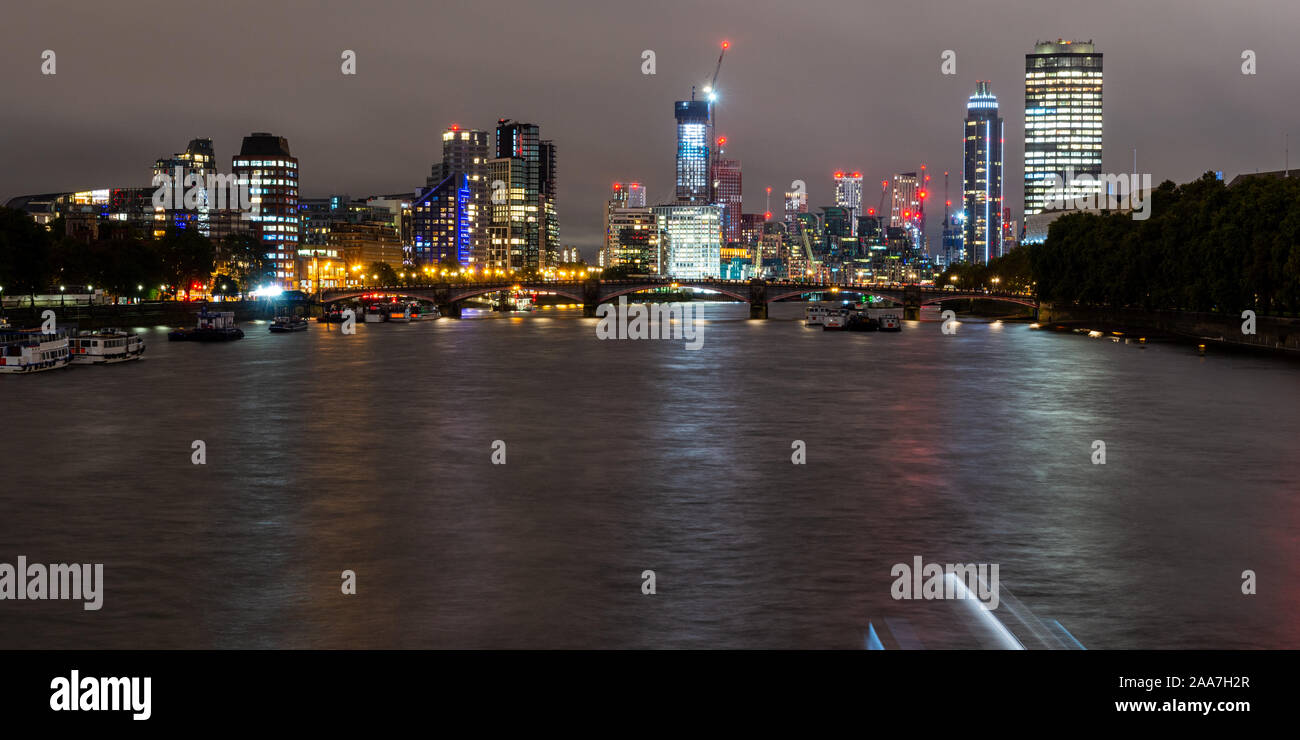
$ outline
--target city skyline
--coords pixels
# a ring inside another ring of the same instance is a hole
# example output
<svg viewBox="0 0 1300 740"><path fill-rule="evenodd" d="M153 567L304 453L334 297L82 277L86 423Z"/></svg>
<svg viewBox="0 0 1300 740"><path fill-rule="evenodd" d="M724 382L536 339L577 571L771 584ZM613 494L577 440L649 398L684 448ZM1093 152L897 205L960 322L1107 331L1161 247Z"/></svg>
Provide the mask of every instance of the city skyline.
<svg viewBox="0 0 1300 740"><path fill-rule="evenodd" d="M1002 92L1007 132L1005 202L1017 209L1022 200L1023 111L1017 99L1025 55L1036 40L1091 37L1108 58L1104 171L1129 172L1136 147L1138 170L1153 172L1153 181L1192 179L1208 169L1233 174L1282 168L1286 118L1281 70L1300 60L1275 27L1205 5L1220 34L1207 50L1181 43L1157 50L1131 17L1161 22L1172 37L1186 18L1107 2L1088 12L1052 9L1050 17L1025 2L1006 2L993 36L970 45L945 31L977 17L973 9L954 8L948 16L926 21L926 43L911 40L891 58L907 62L866 84L868 95L844 95L845 78L818 70L824 59L851 56L870 67L898 44L875 26L899 13L816 4L794 20L747 13L743 22L723 4L694 11L698 22L688 34L670 26L671 2L662 12L637 14L638 28L623 35L614 19L632 17L629 10L594 10L603 33L578 50L557 49L525 39L519 52L537 64L515 65L490 59L465 70L466 77L409 75L403 60L445 60L489 31L469 14L464 35L436 48L420 45L396 23L382 46L365 46L363 33L324 30L292 45L301 55L278 51L227 59L159 101L154 84L111 85L114 103L92 84L103 65L121 62L137 30L85 13L54 29L20 8L10 24L38 41L0 50L0 78L21 100L0 114L7 131L30 145L8 148L0 165L0 197L89 188L147 184L148 162L194 138L212 137L220 167L250 131L272 131L289 139L303 164L302 198L414 191L440 157L439 133L452 124L484 129L501 117L538 123L565 158L557 200L563 245L577 245L592 262L603 240L603 210L610 183L631 176L646 184L649 204L672 202L673 127L664 113L668 101L685 99L708 82L720 38L733 42L718 84L719 134L729 137L728 156L744 160L750 212L758 212L765 186L783 194L795 179L807 182L810 209L834 204L833 172L852 165L871 183L928 163L931 172L960 171L961 152L950 125L975 79L987 79ZM792 23L832 39L855 32L869 49L857 53L786 32ZM187 39L202 56L239 32L222 18L211 18L211 39ZM358 75L342 76L337 55L322 52L337 35L339 48L356 50ZM356 99L323 115L306 91ZM39 75L41 50L57 51L65 38L56 76ZM1260 58L1258 76L1241 75L1241 50L1254 49ZM412 101L378 97L397 80L411 87ZM1200 89L1213 84L1225 104L1205 109ZM943 50L956 52L956 74L940 74ZM656 75L642 75L642 51L655 51ZM939 218L929 218L930 253L937 253ZM809 112L834 101L836 114L808 120ZM787 85L798 85L797 102L772 94ZM825 24L832 10L848 14L849 23ZM273 9L269 20L296 18L294 10ZM219 104L237 94L251 102L238 107ZM555 13L587 7L586 3L559 3ZM94 25L108 41L81 38ZM180 24L193 14L167 7ZM368 16L357 17L358 31L377 22ZM781 66L774 57L797 59L794 70ZM1278 3L1282 17L1297 10ZM784 53L769 52L778 37ZM541 11L529 7L520 22ZM162 81L177 72L157 70Z"/></svg>

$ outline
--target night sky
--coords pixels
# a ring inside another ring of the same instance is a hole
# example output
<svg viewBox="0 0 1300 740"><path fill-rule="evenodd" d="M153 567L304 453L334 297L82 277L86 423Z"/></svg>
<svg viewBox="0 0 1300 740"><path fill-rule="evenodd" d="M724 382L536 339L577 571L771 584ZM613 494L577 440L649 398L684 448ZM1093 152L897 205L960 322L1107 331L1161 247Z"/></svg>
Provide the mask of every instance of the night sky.
<svg viewBox="0 0 1300 740"><path fill-rule="evenodd" d="M881 179L928 164L938 206L944 169L952 171L951 198L959 201L963 106L977 79L990 79L1006 120L1006 200L1020 218L1024 57L1037 39L1093 39L1105 57L1105 172L1130 172L1136 147L1139 171L1182 182L1211 169L1233 174L1283 168L1283 133L1296 126L1300 6L1295 0L1093 0L1067 3L1039 0L772 2L767 0L471 2L120 2L109 3L23 2L6 4L0 27L0 202L20 194L148 185L154 159L183 150L189 138L212 137L223 173L245 134L263 130L287 137L301 164L302 197L406 192L421 186L440 153L440 131L450 123L491 130L501 116L533 122L558 146L561 238L593 257L602 237L603 203L614 180L645 181L652 203L671 199L675 129L671 106L711 76L722 38L732 41L719 79L719 132L729 137L728 155L743 161L745 212L764 211L764 186L773 186L773 212L793 179L806 180L812 208L832 203L831 175L837 168L864 172L865 206L875 206ZM957 75L940 75L940 55L947 48L957 53ZM358 75L340 74L342 50L356 50ZM1257 52L1258 75L1240 73L1245 48ZM41 52L57 53L57 75L41 75ZM657 75L643 75L641 53L656 51Z"/></svg>

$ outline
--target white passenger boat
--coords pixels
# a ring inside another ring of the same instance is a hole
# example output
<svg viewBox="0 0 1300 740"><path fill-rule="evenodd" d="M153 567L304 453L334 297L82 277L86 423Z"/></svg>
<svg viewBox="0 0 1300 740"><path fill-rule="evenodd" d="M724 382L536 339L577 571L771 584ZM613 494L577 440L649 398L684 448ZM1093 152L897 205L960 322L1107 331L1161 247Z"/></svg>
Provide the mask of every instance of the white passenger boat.
<svg viewBox="0 0 1300 740"><path fill-rule="evenodd" d="M886 332L894 332L901 331L901 323L898 316L894 314L885 314L879 317L879 331Z"/></svg>
<svg viewBox="0 0 1300 740"><path fill-rule="evenodd" d="M823 330L844 330L848 319L848 311L831 309L826 312L822 324Z"/></svg>
<svg viewBox="0 0 1300 740"><path fill-rule="evenodd" d="M27 373L67 367L70 363L69 337L67 330L58 330L52 333L43 333L37 330L0 331L0 373Z"/></svg>
<svg viewBox="0 0 1300 740"><path fill-rule="evenodd" d="M825 306L819 305L810 305L805 308L805 321L807 326L816 326L824 324L827 315L830 309Z"/></svg>
<svg viewBox="0 0 1300 740"><path fill-rule="evenodd" d="M145 343L141 335L111 328L99 329L101 330L79 332L70 339L70 355L73 364L109 364L140 359L145 350Z"/></svg>

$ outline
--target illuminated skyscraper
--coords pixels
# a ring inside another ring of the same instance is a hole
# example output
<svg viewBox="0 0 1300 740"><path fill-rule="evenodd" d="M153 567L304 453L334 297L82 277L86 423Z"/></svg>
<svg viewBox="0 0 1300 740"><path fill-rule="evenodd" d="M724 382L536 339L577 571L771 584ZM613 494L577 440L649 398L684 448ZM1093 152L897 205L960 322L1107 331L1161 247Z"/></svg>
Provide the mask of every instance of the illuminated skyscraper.
<svg viewBox="0 0 1300 740"><path fill-rule="evenodd" d="M539 268L557 264L560 260L560 241L558 215L556 207L557 191L557 169L556 148L552 140L541 140L539 144L539 212L541 220L539 255Z"/></svg>
<svg viewBox="0 0 1300 740"><path fill-rule="evenodd" d="M1002 255L1003 163L1003 120L999 115L997 98L990 91L988 81L977 81L976 92L969 98L964 126L963 206L965 212L964 245L967 259L976 264L985 263Z"/></svg>
<svg viewBox="0 0 1300 740"><path fill-rule="evenodd" d="M894 174L892 185L890 227L903 227L911 224L919 218L920 205L919 190L919 179L916 172Z"/></svg>
<svg viewBox="0 0 1300 740"><path fill-rule="evenodd" d="M1075 175L1101 175L1103 122L1102 106L1103 56L1095 51L1094 43L1059 40L1055 42L1039 42L1026 58L1024 188L1024 216L1039 213L1054 198L1096 197L1102 187L1099 181L1079 183ZM1054 186L1062 187L1064 192L1054 192Z"/></svg>
<svg viewBox="0 0 1300 740"><path fill-rule="evenodd" d="M713 203L721 207L721 223L723 243L736 242L741 240L742 186L741 165L740 160L719 157L711 162Z"/></svg>
<svg viewBox="0 0 1300 740"><path fill-rule="evenodd" d="M233 158L232 170L241 184L247 182L253 206L254 233L261 241L267 258L272 264L274 284L286 289L299 289L296 265L298 256L300 225L298 210L298 160L292 156L286 138L267 133L254 133L243 138L240 154Z"/></svg>
<svg viewBox="0 0 1300 740"><path fill-rule="evenodd" d="M675 114L677 126L676 181L675 196L678 205L708 205L710 198L710 169L711 126L708 101L692 100L675 102Z"/></svg>
<svg viewBox="0 0 1300 740"><path fill-rule="evenodd" d="M433 268L438 259L455 258L460 264L471 267L486 263L488 255L489 184L487 180L489 134L482 130L463 130L456 124L442 132L442 161L434 165L421 196L427 196L430 189L441 188L436 204L426 199L414 206L413 217L422 224L415 235L417 242L412 249L414 263ZM455 206L456 210L445 210L462 199L460 192L463 186L468 191L463 204ZM441 213L435 221L429 219L435 204ZM421 205L427 207L421 219L418 209Z"/></svg>
<svg viewBox="0 0 1300 740"><path fill-rule="evenodd" d="M851 229L851 236L857 236L857 219L861 213L862 191L862 172L847 173L839 170L835 175L835 206L848 210Z"/></svg>

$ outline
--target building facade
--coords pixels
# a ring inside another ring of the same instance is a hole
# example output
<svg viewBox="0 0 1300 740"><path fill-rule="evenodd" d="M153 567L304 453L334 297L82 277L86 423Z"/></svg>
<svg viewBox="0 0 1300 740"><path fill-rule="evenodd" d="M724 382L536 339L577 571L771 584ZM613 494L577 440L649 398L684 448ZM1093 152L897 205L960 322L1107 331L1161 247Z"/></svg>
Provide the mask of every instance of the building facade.
<svg viewBox="0 0 1300 740"><path fill-rule="evenodd" d="M835 206L848 210L851 224L851 236L857 236L857 219L861 213L862 193L862 173L856 171L851 173L838 170L835 174Z"/></svg>
<svg viewBox="0 0 1300 740"><path fill-rule="evenodd" d="M964 125L963 205L965 217L963 238L966 257L973 263L984 264L1002 255L1003 179L1003 158L1004 124L999 112L997 97L991 93L988 81L977 81L975 93L969 97Z"/></svg>
<svg viewBox="0 0 1300 740"><path fill-rule="evenodd" d="M247 184L254 210L249 219L253 221L253 233L261 241L273 275L268 275L280 288L298 289L297 261L300 244L300 223L298 209L298 159L292 156L286 138L269 133L256 132L243 138L240 153L233 158L232 170L241 185Z"/></svg>
<svg viewBox="0 0 1300 740"><path fill-rule="evenodd" d="M665 205L650 208L656 218L666 254L664 274L683 279L698 279L718 277L720 273L722 240L720 207L708 205Z"/></svg>
<svg viewBox="0 0 1300 740"><path fill-rule="evenodd" d="M709 106L706 101L675 101L675 113L677 132L675 198L678 205L708 205L710 200L710 179L711 138L712 130Z"/></svg>
<svg viewBox="0 0 1300 740"><path fill-rule="evenodd" d="M1053 199L1097 198L1102 185L1096 179L1079 183L1077 176L1085 173L1094 177L1101 174L1103 125L1102 91L1103 83L1103 56L1095 50L1093 42L1058 41L1038 42L1032 53L1026 55L1025 94L1024 213L1026 217L1050 208Z"/></svg>

